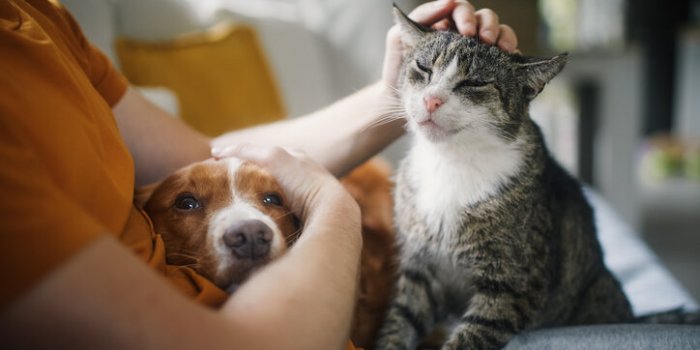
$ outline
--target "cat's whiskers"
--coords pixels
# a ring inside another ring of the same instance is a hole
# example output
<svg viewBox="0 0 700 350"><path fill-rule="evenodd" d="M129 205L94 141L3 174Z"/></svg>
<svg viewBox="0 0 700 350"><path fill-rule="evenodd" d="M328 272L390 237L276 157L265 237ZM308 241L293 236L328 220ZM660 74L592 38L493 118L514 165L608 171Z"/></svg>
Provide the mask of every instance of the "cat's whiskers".
<svg viewBox="0 0 700 350"><path fill-rule="evenodd" d="M392 122L397 120L406 119L404 110L395 110L393 111L388 111L384 113L378 115L377 119L366 125L361 131L365 131L371 128L378 127Z"/></svg>
<svg viewBox="0 0 700 350"><path fill-rule="evenodd" d="M406 111L400 100L397 96L390 96L384 100L377 106L375 108L376 119L365 126L362 130L363 132L369 129L387 124L400 119L406 119ZM390 87L394 90L396 88Z"/></svg>
<svg viewBox="0 0 700 350"><path fill-rule="evenodd" d="M401 91L396 87L389 85L385 85L392 90L398 95L394 96L391 96L398 99L398 97L401 93Z"/></svg>

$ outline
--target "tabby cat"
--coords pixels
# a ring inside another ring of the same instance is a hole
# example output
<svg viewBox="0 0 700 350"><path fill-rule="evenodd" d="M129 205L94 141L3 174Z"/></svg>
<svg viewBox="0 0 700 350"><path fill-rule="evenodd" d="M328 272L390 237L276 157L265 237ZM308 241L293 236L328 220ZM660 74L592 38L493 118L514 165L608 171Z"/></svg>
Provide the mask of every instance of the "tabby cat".
<svg viewBox="0 0 700 350"><path fill-rule="evenodd" d="M619 284L604 265L595 230L592 210L583 195L579 184L556 163L547 151L539 128L529 117L528 104L564 66L567 58L565 54L548 59L529 58L505 53L496 48L455 33L433 31L416 24L395 8L395 18L401 28L404 41L408 46L397 91L415 142L397 174L395 209L400 253L399 276L394 298L376 344L376 349L412 349L437 324L451 317L457 320L441 349L501 349L516 333L540 327L632 321L631 307Z"/></svg>

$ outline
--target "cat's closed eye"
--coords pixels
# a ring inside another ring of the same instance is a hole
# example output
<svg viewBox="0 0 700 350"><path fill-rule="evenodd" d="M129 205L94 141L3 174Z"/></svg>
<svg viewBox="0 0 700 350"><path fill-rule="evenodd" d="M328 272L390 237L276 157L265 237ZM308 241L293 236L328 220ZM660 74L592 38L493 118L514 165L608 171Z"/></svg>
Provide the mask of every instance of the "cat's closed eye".
<svg viewBox="0 0 700 350"><path fill-rule="evenodd" d="M416 67L421 71L428 74L428 75L432 74L432 70L417 60L415 62Z"/></svg>
<svg viewBox="0 0 700 350"><path fill-rule="evenodd" d="M469 79L465 79L457 83L454 88L455 91L460 90L466 88L475 88L484 87L494 82L490 81L486 81Z"/></svg>
<svg viewBox="0 0 700 350"><path fill-rule="evenodd" d="M413 81L418 82L422 82L429 81L432 75L432 70L416 60L415 63L410 72L410 76Z"/></svg>

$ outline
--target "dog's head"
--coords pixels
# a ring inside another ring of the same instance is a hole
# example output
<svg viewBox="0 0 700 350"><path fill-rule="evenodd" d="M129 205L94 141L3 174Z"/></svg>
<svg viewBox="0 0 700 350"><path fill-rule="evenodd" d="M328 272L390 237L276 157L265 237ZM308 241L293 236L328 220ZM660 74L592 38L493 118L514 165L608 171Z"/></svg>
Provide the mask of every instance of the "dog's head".
<svg viewBox="0 0 700 350"><path fill-rule="evenodd" d="M285 196L275 178L255 164L232 158L209 160L191 165L178 171L158 184L138 190L135 196L135 204L143 208L152 220L156 233L162 235L166 248L166 258L169 264L190 267L223 289L231 292L258 268L281 255L300 233L298 221L289 209Z"/></svg>

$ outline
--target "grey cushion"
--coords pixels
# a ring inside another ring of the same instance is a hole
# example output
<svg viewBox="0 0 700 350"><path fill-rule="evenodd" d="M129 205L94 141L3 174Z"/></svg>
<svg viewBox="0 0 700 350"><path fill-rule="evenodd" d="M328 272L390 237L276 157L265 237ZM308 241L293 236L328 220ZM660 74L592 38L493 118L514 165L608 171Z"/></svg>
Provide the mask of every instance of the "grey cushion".
<svg viewBox="0 0 700 350"><path fill-rule="evenodd" d="M635 350L648 349L652 350L671 349L700 349L700 326L676 325L633 325L622 324L614 325L556 328L541 330L520 334L511 340L505 349L510 350L552 350L556 349L579 350L612 349L617 350Z"/></svg>

